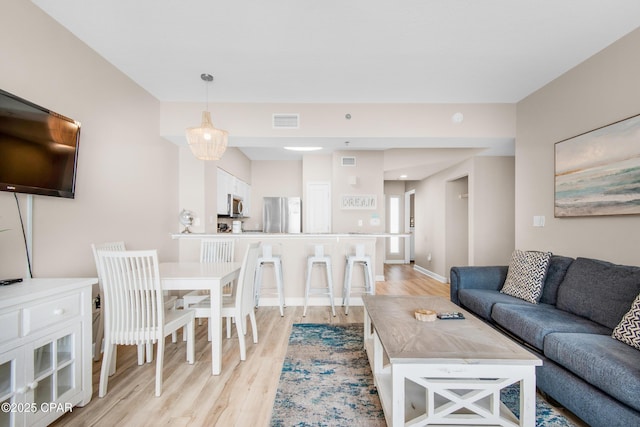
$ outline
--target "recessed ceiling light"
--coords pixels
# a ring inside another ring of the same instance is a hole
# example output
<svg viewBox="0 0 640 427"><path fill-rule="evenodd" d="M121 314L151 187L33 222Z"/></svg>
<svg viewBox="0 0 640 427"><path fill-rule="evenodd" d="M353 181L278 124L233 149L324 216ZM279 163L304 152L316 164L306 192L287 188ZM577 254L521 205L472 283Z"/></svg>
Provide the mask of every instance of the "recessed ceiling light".
<svg viewBox="0 0 640 427"><path fill-rule="evenodd" d="M322 149L322 147L310 146L285 146L284 149L292 151L304 151L302 152L311 151L317 151Z"/></svg>
<svg viewBox="0 0 640 427"><path fill-rule="evenodd" d="M408 175L404 174L403 174L398 177L401 179L407 179L408 177Z"/></svg>

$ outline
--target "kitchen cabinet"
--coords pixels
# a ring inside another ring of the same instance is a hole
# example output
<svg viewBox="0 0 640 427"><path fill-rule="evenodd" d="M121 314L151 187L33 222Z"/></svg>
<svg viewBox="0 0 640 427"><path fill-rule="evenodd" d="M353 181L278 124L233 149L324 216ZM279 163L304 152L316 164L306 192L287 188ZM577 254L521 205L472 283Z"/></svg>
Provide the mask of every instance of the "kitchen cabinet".
<svg viewBox="0 0 640 427"><path fill-rule="evenodd" d="M218 215L228 215L228 194L237 195L243 197L243 210L246 216L248 215L251 202L251 186L247 183L218 167L217 172L217 211Z"/></svg>
<svg viewBox="0 0 640 427"><path fill-rule="evenodd" d="M227 197L230 189L233 176L222 169L218 168L217 171L217 215L223 215L228 214L228 201Z"/></svg>
<svg viewBox="0 0 640 427"><path fill-rule="evenodd" d="M0 426L46 426L77 405L83 406L90 402L92 391L92 353L91 290L97 279L28 279L23 282L0 289L0 321L4 322L0 333L0 422Z"/></svg>
<svg viewBox="0 0 640 427"><path fill-rule="evenodd" d="M236 185L236 194L243 198L243 213L244 217L249 216L250 210L251 201L250 192L251 188L250 185L241 180L237 180Z"/></svg>

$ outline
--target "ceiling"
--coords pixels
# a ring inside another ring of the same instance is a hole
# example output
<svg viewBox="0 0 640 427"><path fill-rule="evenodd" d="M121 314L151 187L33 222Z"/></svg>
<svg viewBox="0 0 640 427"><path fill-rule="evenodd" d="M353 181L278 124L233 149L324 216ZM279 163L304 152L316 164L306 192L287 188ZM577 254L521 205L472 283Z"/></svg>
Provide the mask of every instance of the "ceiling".
<svg viewBox="0 0 640 427"><path fill-rule="evenodd" d="M214 74L215 79L209 90L209 100L214 102L263 103L516 103L613 42L640 26L640 1L636 0L326 0L183 0L55 0L31 0L134 81L161 101L204 102L204 91L200 73ZM241 147L250 158L266 152L263 141L254 147ZM389 142L372 139L368 148L379 148ZM242 146L242 140L234 141L231 134L230 145Z"/></svg>

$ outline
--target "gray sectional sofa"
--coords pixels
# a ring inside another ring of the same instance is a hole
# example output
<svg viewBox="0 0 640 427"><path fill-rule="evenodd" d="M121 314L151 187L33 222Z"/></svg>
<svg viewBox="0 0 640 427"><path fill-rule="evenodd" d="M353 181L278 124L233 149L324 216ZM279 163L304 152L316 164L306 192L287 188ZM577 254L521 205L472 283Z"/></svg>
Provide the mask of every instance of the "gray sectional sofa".
<svg viewBox="0 0 640 427"><path fill-rule="evenodd" d="M539 304L534 304L499 292L508 273L508 266L452 267L450 278L451 300L536 351L543 361L543 365L537 368L537 385L540 390L592 426L640 426L640 351L611 337L612 331L630 308L635 298L640 292L640 267L622 266L599 260L584 258L575 259L553 255L550 260Z"/></svg>

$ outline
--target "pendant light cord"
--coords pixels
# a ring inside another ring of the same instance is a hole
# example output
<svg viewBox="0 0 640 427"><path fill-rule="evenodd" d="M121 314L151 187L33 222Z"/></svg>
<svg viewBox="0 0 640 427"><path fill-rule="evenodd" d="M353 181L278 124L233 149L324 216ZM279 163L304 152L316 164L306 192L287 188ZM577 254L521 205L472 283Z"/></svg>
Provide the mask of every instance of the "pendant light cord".
<svg viewBox="0 0 640 427"><path fill-rule="evenodd" d="M208 95L209 83L213 81L213 76L209 74L203 73L202 75L201 73L201 78L205 83L206 103L206 111L210 110L209 109L208 100Z"/></svg>

